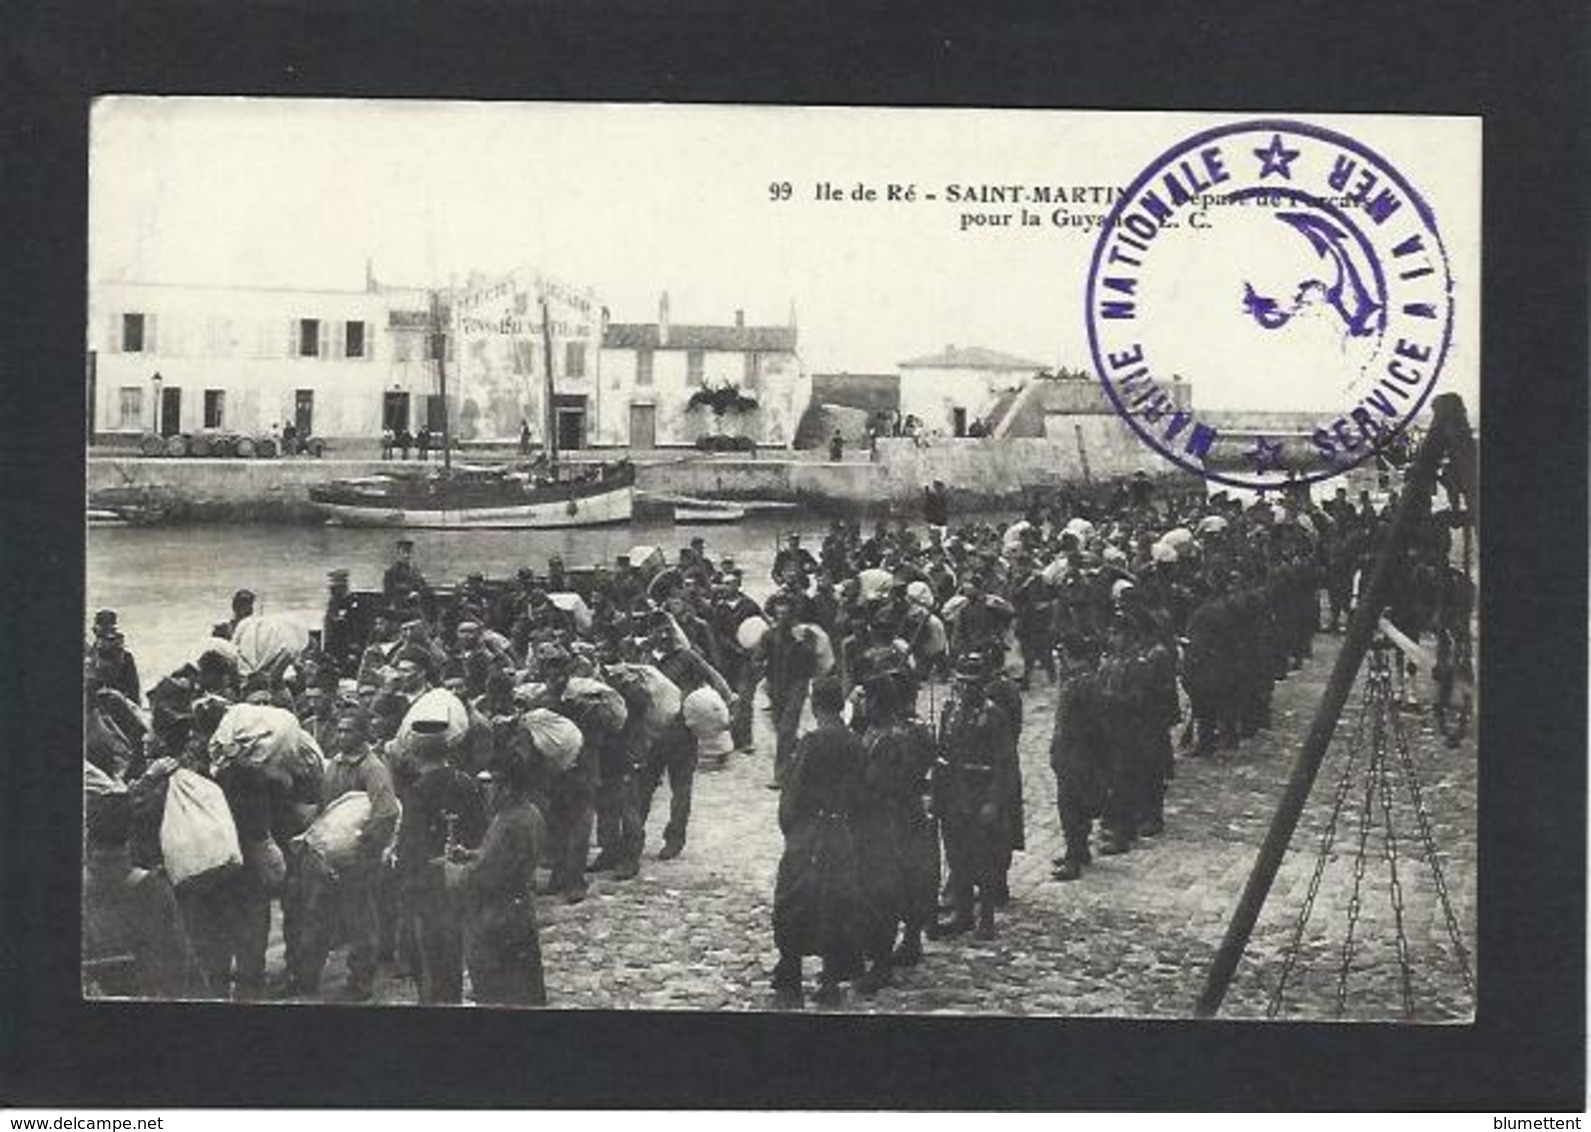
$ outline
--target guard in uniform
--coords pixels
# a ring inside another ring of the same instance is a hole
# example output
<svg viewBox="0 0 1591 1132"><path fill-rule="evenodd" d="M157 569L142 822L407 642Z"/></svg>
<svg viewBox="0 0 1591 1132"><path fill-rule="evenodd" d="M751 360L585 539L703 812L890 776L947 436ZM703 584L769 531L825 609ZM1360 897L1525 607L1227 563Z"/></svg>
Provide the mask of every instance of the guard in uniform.
<svg viewBox="0 0 1591 1132"><path fill-rule="evenodd" d="M934 774L935 810L941 821L946 861L952 875L952 919L935 925L934 936L951 936L974 928L977 939L992 939L995 933L995 884L1009 839L1007 804L1014 793L1014 777L1012 727L1005 714L986 694L987 664L983 653L966 653L957 662L951 697L943 712L940 734L940 758Z"/></svg>
<svg viewBox="0 0 1591 1132"><path fill-rule="evenodd" d="M340 568L328 572L328 599L323 618L322 651L338 676L352 677L356 675L361 658L362 644L367 628L361 622L357 603L350 591L348 570Z"/></svg>
<svg viewBox="0 0 1591 1132"><path fill-rule="evenodd" d="M1053 593L1049 584L1033 566L1026 552L1021 552L1020 564L1014 567L1014 584L1012 592L1012 604L1016 614L1015 630L1022 653L1023 669L1021 688L1025 691L1030 685L1032 671L1035 666L1042 668L1052 684L1057 677L1053 652Z"/></svg>
<svg viewBox="0 0 1591 1132"><path fill-rule="evenodd" d="M1009 900L1008 874L1014 851L1025 850L1025 810L1019 750L1018 745L1023 725L1023 702L1018 684L1005 673L1004 651L996 644L985 655L989 673L984 689L990 701L1002 711L1009 725L1009 750L1007 757L1012 771L1006 780L1009 792L1003 803L1002 812L1006 821L1007 835L1004 848L999 855L999 865L990 887L997 907L1004 907Z"/></svg>
<svg viewBox="0 0 1591 1132"><path fill-rule="evenodd" d="M1063 855L1054 861L1053 878L1062 882L1079 879L1083 867L1091 862L1090 838L1095 820L1102 814L1110 783L1110 748L1104 722L1104 703L1097 671L1098 655L1091 639L1073 638L1063 641L1057 649L1059 664L1055 723L1049 759L1056 778L1057 809L1064 841Z"/></svg>
<svg viewBox="0 0 1591 1132"><path fill-rule="evenodd" d="M394 561L388 566L383 576L383 591L389 603L395 605L404 602L411 593L427 594L429 588L422 574L413 563L414 541L408 538L401 538L395 543L396 555Z"/></svg>
<svg viewBox="0 0 1591 1132"><path fill-rule="evenodd" d="M863 685L862 715L866 718L862 788L854 827L862 888L873 918L864 946L873 965L856 987L864 993L889 981L890 968L915 966L922 957L922 933L935 921L940 875L938 831L929 806L930 777L935 759L934 737L912 714L916 686L908 669L899 667L877 671Z"/></svg>

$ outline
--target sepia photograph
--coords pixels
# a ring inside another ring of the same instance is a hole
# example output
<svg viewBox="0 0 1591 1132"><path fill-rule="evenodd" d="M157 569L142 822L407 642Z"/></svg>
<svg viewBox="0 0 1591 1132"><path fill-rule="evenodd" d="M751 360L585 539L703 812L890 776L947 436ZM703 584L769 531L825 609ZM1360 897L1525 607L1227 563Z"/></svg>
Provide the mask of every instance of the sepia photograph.
<svg viewBox="0 0 1591 1132"><path fill-rule="evenodd" d="M1404 115L103 96L89 118L81 995L91 1001L228 1002L233 1010L419 1007L1463 1024L1476 1020L1480 601L1481 119Z"/></svg>

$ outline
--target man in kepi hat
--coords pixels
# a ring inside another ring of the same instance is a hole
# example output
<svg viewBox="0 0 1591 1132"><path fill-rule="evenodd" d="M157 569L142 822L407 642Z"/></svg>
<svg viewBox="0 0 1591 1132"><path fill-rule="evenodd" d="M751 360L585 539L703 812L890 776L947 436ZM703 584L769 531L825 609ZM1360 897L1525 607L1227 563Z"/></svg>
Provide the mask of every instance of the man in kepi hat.
<svg viewBox="0 0 1591 1132"><path fill-rule="evenodd" d="M94 674L102 686L113 689L125 696L135 704L143 703L137 666L133 656L125 647L125 640L117 625L118 616L114 610L102 609L95 614L93 629L93 641L88 652Z"/></svg>
<svg viewBox="0 0 1591 1132"><path fill-rule="evenodd" d="M942 766L935 782L935 810L942 823L946 862L951 874L952 920L933 929L933 936L954 935L974 927L978 939L993 939L996 896L1003 856L1009 843L1009 805L1013 792L1015 745L1011 738L1012 727L1004 712L987 697L985 686L989 670L986 656L978 651L963 654L956 664L952 694L943 712L940 734Z"/></svg>
<svg viewBox="0 0 1591 1132"><path fill-rule="evenodd" d="M464 959L460 901L444 885L441 865L451 849L480 847L487 819L476 782L448 764L446 737L442 731L415 731L409 751L416 772L401 797L403 815L394 852L402 905L411 922L419 952L419 999L422 1004L461 1003Z"/></svg>
<svg viewBox="0 0 1591 1132"><path fill-rule="evenodd" d="M412 592L427 593L429 588L422 574L413 563L414 541L404 536L396 541L394 560L387 568L383 576L383 591L389 602L401 602Z"/></svg>
<svg viewBox="0 0 1591 1132"><path fill-rule="evenodd" d="M360 624L357 605L350 591L348 569L338 568L328 572L328 598L323 620L322 646L325 655L339 676L355 676L360 660L359 640L369 627Z"/></svg>

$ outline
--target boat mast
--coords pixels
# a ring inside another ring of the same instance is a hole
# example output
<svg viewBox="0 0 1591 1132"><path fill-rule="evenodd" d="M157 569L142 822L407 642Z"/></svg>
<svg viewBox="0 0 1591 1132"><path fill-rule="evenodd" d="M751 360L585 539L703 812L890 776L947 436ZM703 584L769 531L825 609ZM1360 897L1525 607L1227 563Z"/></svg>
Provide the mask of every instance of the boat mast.
<svg viewBox="0 0 1591 1132"><path fill-rule="evenodd" d="M442 404L442 439L444 471L451 471L451 448L450 415L448 403L445 367L446 337L441 328L440 317L440 306L437 292L433 289L430 293L430 317L431 329L429 345L436 364L440 399Z"/></svg>
<svg viewBox="0 0 1591 1132"><path fill-rule="evenodd" d="M546 428L545 445L549 458L549 465L555 472L558 460L557 419L554 390L553 363L549 307L543 290L540 300L545 376L545 406Z"/></svg>

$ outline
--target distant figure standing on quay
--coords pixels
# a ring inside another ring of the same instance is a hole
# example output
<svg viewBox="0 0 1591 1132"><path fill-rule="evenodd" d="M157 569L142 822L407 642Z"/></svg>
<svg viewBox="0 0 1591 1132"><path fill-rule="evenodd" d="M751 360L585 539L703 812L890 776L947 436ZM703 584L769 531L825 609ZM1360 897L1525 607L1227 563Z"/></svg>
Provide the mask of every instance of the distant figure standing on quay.
<svg viewBox="0 0 1591 1132"><path fill-rule="evenodd" d="M432 439L432 435L428 424L424 424L418 431L416 438L416 443L418 451L418 455L422 462L428 462Z"/></svg>
<svg viewBox="0 0 1591 1132"><path fill-rule="evenodd" d="M529 456L531 445L531 433L528 425L528 421L522 419L522 423L519 438L519 452L521 456Z"/></svg>
<svg viewBox="0 0 1591 1132"><path fill-rule="evenodd" d="M843 458L843 438L840 430L836 428L831 437L829 444L829 457L831 461L841 461Z"/></svg>

